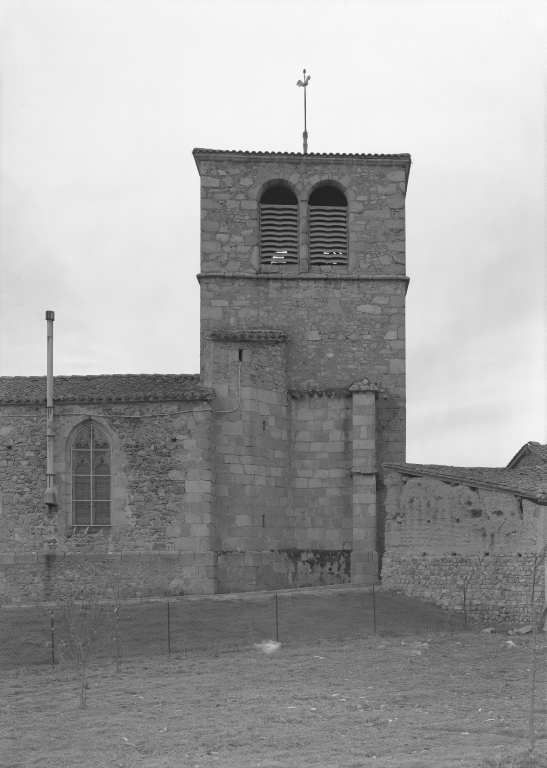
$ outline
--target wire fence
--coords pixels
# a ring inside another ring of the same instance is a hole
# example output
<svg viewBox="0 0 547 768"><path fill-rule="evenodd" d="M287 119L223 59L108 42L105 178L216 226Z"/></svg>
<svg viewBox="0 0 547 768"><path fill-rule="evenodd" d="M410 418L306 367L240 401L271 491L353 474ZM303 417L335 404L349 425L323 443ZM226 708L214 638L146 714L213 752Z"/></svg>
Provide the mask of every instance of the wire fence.
<svg viewBox="0 0 547 768"><path fill-rule="evenodd" d="M280 591L275 593L250 593L141 601L100 600L96 596L83 601L69 601L46 607L6 608L0 610L0 669L39 665L54 665L64 660L71 645L94 644L93 656L103 659L116 659L119 665L123 659L181 654L196 651L220 652L242 648L270 639L286 644L372 635L401 636L425 633L467 631L479 626L479 621L469 616L464 595L461 610L453 611L380 588L366 588Z"/></svg>

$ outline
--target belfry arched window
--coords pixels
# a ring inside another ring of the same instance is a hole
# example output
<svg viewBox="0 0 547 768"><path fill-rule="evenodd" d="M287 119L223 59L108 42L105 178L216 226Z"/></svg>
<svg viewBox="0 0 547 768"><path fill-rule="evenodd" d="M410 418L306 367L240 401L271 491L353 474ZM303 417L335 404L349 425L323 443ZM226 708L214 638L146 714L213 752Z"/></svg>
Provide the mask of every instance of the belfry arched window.
<svg viewBox="0 0 547 768"><path fill-rule="evenodd" d="M111 446L106 434L94 424L88 424L77 433L72 443L71 455L72 473L72 517L73 525L80 526L107 526L111 524Z"/></svg>
<svg viewBox="0 0 547 768"><path fill-rule="evenodd" d="M283 186L274 186L265 191L260 200L260 248L262 265L298 264L298 201L296 195L289 189Z"/></svg>
<svg viewBox="0 0 547 768"><path fill-rule="evenodd" d="M322 186L315 190L309 197L309 244L310 266L345 266L348 262L348 205L345 195L339 190L332 186Z"/></svg>

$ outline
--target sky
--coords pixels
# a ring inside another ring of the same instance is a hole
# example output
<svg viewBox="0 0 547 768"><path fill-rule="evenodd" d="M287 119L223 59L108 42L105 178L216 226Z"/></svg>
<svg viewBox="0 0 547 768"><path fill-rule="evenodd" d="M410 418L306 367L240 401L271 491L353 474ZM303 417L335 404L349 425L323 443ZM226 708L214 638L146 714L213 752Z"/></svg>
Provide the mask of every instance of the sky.
<svg viewBox="0 0 547 768"><path fill-rule="evenodd" d="M407 462L503 467L526 441L547 442L545 317L546 275L547 4L540 0L221 0L2 0L0 12L0 375L46 375L46 309L55 310L55 375L122 373L198 373L199 357L199 178L191 152L194 147L272 151L302 151L302 89L295 87L304 67L311 76L307 97L310 152L411 153L412 165L407 196L407 383L408 389Z"/></svg>

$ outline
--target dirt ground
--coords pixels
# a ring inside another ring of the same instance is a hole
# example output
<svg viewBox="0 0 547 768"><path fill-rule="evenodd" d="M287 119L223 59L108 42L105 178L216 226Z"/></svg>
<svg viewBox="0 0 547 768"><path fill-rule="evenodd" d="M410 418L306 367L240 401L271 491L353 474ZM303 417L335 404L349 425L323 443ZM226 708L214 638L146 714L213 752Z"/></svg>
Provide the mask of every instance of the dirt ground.
<svg viewBox="0 0 547 768"><path fill-rule="evenodd" d="M79 710L79 684L73 669L30 668L1 672L2 768L96 768L188 768L303 768L310 765L325 768L474 768L527 749L531 652L529 636L512 638L516 646L507 646L507 634L466 633L319 641L315 643L284 645L271 657L254 648L224 653L191 653L163 659L125 661L119 677L110 664L90 672L87 709ZM537 724L539 766L547 765L545 713L537 713ZM545 694L545 656L540 656L538 710Z"/></svg>

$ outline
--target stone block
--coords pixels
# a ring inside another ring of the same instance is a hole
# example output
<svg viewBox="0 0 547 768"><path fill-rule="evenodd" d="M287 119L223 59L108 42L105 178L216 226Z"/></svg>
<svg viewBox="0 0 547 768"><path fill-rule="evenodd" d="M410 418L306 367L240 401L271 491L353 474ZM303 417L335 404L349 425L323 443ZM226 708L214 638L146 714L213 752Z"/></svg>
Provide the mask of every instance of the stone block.
<svg viewBox="0 0 547 768"><path fill-rule="evenodd" d="M156 561L158 557L158 553L155 551L140 551L139 556L140 562L151 562Z"/></svg>
<svg viewBox="0 0 547 768"><path fill-rule="evenodd" d="M140 562L140 552L122 552L122 563L126 563L131 562L133 563Z"/></svg>

